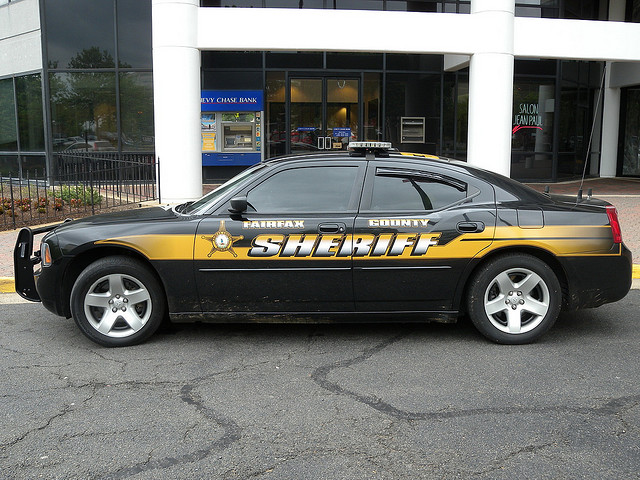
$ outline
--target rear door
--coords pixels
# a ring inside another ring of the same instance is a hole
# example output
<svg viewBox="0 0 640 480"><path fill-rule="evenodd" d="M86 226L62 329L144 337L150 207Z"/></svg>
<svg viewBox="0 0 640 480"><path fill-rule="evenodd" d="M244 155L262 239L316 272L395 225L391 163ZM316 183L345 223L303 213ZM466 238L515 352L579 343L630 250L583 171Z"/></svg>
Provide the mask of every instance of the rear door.
<svg viewBox="0 0 640 480"><path fill-rule="evenodd" d="M200 223L196 237L195 252L195 271L203 312L230 311L279 312L354 311L351 251L348 240L352 234L365 171L365 162L327 160L283 165L234 196L247 196L249 208L244 214L230 214L226 206Z"/></svg>
<svg viewBox="0 0 640 480"><path fill-rule="evenodd" d="M354 292L357 310L364 311L444 311L452 309L452 300L461 275L471 259L492 242L495 226L495 203L493 189L489 184L463 173L447 169L432 162L404 164L400 161L376 161L369 164L361 208L356 220L354 232Z"/></svg>

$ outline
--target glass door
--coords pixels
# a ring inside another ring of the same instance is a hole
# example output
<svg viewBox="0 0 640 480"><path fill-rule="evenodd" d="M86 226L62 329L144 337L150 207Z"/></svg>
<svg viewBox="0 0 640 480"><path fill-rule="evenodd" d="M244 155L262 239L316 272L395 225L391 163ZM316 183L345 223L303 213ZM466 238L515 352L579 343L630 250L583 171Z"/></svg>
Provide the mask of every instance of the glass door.
<svg viewBox="0 0 640 480"><path fill-rule="evenodd" d="M328 77L324 79L326 83L326 112L325 149L330 150L345 150L351 140L358 140L359 113L359 79L337 78Z"/></svg>
<svg viewBox="0 0 640 480"><path fill-rule="evenodd" d="M324 146L323 91L323 78L290 78L290 116L289 153L303 153L318 150L321 140Z"/></svg>
<svg viewBox="0 0 640 480"><path fill-rule="evenodd" d="M289 81L289 118L290 122L289 149L290 153L302 153L321 150L346 150L350 141L358 139L360 120L360 79L351 77L321 77L309 78L291 77Z"/></svg>

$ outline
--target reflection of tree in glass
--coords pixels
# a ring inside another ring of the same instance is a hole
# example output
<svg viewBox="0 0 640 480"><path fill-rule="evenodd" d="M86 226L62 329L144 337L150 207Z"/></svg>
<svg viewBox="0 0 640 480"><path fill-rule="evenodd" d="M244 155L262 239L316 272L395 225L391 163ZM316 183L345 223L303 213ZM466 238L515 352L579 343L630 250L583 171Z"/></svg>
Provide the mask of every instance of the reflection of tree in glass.
<svg viewBox="0 0 640 480"><path fill-rule="evenodd" d="M114 148L118 143L117 133L115 60L109 52L94 46L80 51L68 62L68 68L75 70L67 73L51 72L50 77L50 86L52 105L54 144L55 149L63 149L84 140L109 140ZM123 150L134 149L142 143L146 143L145 150L153 150L153 110L151 73L121 72L119 77L121 97L121 125ZM121 63L120 68L131 68L128 64Z"/></svg>
<svg viewBox="0 0 640 480"><path fill-rule="evenodd" d="M82 137L91 140L102 139L117 140L115 97L115 74L102 72L84 72L52 74L50 82L51 95L54 106L54 136L65 137ZM114 68L116 64L111 54L96 47L91 47L81 51L69 61L68 68L79 69ZM72 143L67 140L66 144Z"/></svg>
<svg viewBox="0 0 640 480"><path fill-rule="evenodd" d="M111 68L115 68L115 62L111 54L107 50L100 51L99 47L94 46L83 50L73 57L68 64L68 68L77 69Z"/></svg>
<svg viewBox="0 0 640 480"><path fill-rule="evenodd" d="M120 73L120 110L122 145L122 150L141 150L152 151L154 147L153 114L153 86L151 73L137 72Z"/></svg>
<svg viewBox="0 0 640 480"><path fill-rule="evenodd" d="M75 108L85 113L82 128L82 134L91 132L99 139L117 140L115 97L115 75L111 73L95 73L83 72L83 73L69 73L70 101ZM101 52L98 47L91 47L81 51L69 61L68 68L80 69L115 68L115 63L111 54L105 50Z"/></svg>
<svg viewBox="0 0 640 480"><path fill-rule="evenodd" d="M0 80L0 150L8 150L13 151L17 150L17 138L15 124L15 111L13 85L12 78Z"/></svg>
<svg viewBox="0 0 640 480"><path fill-rule="evenodd" d="M18 118L18 123L20 136L21 150L26 151L33 151L44 150L44 130L42 106L42 97L41 78L40 74L35 74L15 77Z"/></svg>

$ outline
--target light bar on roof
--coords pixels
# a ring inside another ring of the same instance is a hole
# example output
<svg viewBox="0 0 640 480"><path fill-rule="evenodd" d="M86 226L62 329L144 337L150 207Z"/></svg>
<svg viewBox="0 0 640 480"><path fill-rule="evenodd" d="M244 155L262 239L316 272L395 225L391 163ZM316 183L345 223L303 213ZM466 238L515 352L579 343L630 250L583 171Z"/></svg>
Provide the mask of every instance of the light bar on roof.
<svg viewBox="0 0 640 480"><path fill-rule="evenodd" d="M391 142L375 142L358 141L354 142L350 142L348 146L349 149L391 149L392 147Z"/></svg>

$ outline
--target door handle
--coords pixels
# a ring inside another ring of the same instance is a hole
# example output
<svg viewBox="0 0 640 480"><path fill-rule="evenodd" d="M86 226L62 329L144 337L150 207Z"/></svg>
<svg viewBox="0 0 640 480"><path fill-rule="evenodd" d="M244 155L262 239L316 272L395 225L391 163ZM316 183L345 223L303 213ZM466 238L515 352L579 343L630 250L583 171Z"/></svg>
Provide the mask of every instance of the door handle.
<svg viewBox="0 0 640 480"><path fill-rule="evenodd" d="M341 234L346 232L346 224L340 223L323 223L318 225L318 233L339 233Z"/></svg>
<svg viewBox="0 0 640 480"><path fill-rule="evenodd" d="M324 137L318 137L317 142L318 151L319 150L324 150L325 146L325 141Z"/></svg>
<svg viewBox="0 0 640 480"><path fill-rule="evenodd" d="M484 231L485 225L481 222L459 222L457 225L458 232L463 233L478 233Z"/></svg>
<svg viewBox="0 0 640 480"><path fill-rule="evenodd" d="M325 138L325 149L330 150L332 149L332 137L328 136L326 137Z"/></svg>

